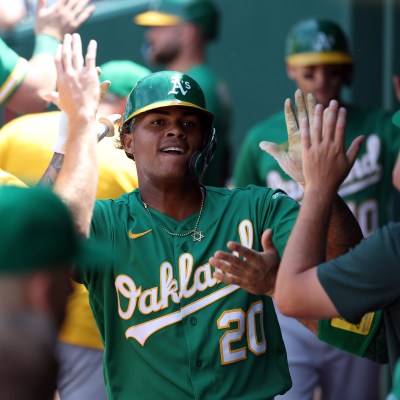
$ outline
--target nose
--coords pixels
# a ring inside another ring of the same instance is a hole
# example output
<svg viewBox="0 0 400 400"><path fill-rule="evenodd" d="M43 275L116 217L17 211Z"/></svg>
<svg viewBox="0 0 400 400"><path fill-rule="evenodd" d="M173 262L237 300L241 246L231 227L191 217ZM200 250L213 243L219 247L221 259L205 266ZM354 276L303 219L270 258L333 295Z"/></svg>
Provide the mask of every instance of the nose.
<svg viewBox="0 0 400 400"><path fill-rule="evenodd" d="M186 134L184 130L180 124L171 124L168 128L167 132L167 136L172 137L177 136L175 137L184 138L186 137Z"/></svg>
<svg viewBox="0 0 400 400"><path fill-rule="evenodd" d="M317 68L315 72L314 78L316 83L318 87L323 87L326 85L327 79L327 75L323 68Z"/></svg>

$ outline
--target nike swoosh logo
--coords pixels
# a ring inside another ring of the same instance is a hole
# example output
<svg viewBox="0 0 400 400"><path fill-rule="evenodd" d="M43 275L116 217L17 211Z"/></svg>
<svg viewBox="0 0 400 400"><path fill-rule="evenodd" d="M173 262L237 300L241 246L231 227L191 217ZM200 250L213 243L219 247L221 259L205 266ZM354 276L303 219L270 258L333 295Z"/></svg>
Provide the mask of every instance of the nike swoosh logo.
<svg viewBox="0 0 400 400"><path fill-rule="evenodd" d="M134 239L133 240L141 237L151 232L153 230L151 229L140 233L135 234L131 232L133 231L131 230L128 235L130 239Z"/></svg>

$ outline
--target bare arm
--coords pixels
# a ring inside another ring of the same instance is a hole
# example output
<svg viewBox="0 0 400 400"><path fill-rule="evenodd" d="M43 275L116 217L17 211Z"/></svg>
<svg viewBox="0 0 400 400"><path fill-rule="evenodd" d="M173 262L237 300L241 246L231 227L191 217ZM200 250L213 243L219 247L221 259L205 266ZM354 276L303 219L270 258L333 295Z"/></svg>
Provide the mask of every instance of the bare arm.
<svg viewBox="0 0 400 400"><path fill-rule="evenodd" d="M317 105L315 119L316 129L311 140L308 130L307 122L302 124L302 136L303 168L305 179L305 191L299 215L286 247L278 273L275 290L276 294L275 298L277 306L284 314L299 318L305 318L326 319L338 316L338 312L320 284L317 275L317 266L327 258L337 257L361 239L361 233L352 215L345 205L335 198L337 189L352 167L363 138L355 139L346 155L344 144L346 112L343 108L338 111L338 104L334 101L329 105L329 110L322 134L322 107Z"/></svg>
<svg viewBox="0 0 400 400"><path fill-rule="evenodd" d="M82 44L79 34L65 36L62 48L57 51L56 58L58 89L60 97L60 107L67 113L69 121L69 127L68 139L66 143L66 152L61 170L55 182L54 189L71 209L78 230L82 235L89 236L90 223L96 194L98 169L96 148L97 136L95 131L96 111L99 99L99 84L97 72L95 67L96 59L96 42L92 40L89 44L84 65L82 53Z"/></svg>
<svg viewBox="0 0 400 400"><path fill-rule="evenodd" d="M35 49L32 57L29 61L28 71L23 81L7 102L6 106L15 112L22 113L39 112L45 110L49 104L44 98L44 94L50 91L54 90L56 82L56 70L54 64L54 53L57 46L65 34L75 32L83 22L85 22L94 11L94 6L88 6L89 0L59 0L48 8L46 5L46 0L39 0L35 20L35 31L36 39Z"/></svg>

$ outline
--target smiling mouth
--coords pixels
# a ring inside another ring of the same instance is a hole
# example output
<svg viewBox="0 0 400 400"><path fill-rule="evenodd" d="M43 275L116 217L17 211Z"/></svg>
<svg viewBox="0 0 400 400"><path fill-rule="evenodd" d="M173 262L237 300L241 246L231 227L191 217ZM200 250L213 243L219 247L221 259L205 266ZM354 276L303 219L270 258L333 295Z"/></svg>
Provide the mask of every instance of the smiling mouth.
<svg viewBox="0 0 400 400"><path fill-rule="evenodd" d="M182 148L178 147L168 147L166 148L161 150L162 153L173 154L184 154L185 152L186 151Z"/></svg>

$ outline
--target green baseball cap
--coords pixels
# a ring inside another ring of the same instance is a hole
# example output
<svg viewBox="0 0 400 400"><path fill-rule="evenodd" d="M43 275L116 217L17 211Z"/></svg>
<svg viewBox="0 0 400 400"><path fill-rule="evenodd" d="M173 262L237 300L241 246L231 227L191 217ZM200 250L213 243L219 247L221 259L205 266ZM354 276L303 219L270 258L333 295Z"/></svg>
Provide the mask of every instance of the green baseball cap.
<svg viewBox="0 0 400 400"><path fill-rule="evenodd" d="M287 37L286 44L286 61L288 65L301 67L318 64L352 64L352 58L350 54L346 36L339 26L331 21L314 19L307 19L296 24L290 31Z"/></svg>
<svg viewBox="0 0 400 400"><path fill-rule="evenodd" d="M145 76L152 72L147 68L129 60L112 60L101 65L101 81L108 80L112 83L108 91L108 92L116 94L117 96L125 98L138 81Z"/></svg>
<svg viewBox="0 0 400 400"><path fill-rule="evenodd" d="M140 80L132 90L127 99L125 111L123 117L123 123L133 118L137 115L150 110L163 107L174 106L182 106L191 107L200 110L210 123L214 118L213 114L207 111L205 98L202 90L196 81L188 75L175 71L160 71L147 76Z"/></svg>
<svg viewBox="0 0 400 400"><path fill-rule="evenodd" d="M198 25L209 40L215 39L217 36L219 21L219 14L212 0L154 0L149 2L148 10L135 16L134 20L137 25L146 26L174 26L179 25L185 22L189 22Z"/></svg>
<svg viewBox="0 0 400 400"><path fill-rule="evenodd" d="M0 219L1 223L0 236L0 274L34 273L40 271L49 271L55 268L68 268L75 264L83 268L96 268L100 267L112 259L111 254L104 246L97 246L91 241L82 239L77 235L70 212L60 199L50 190L42 188L24 188L13 186L0 186Z"/></svg>

